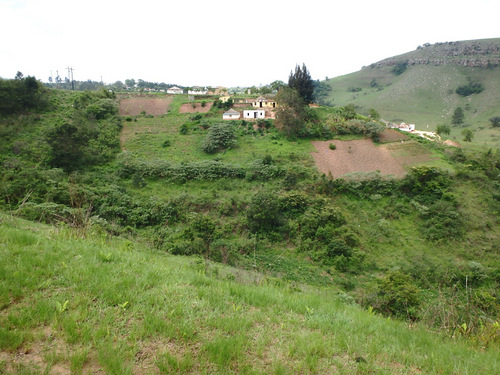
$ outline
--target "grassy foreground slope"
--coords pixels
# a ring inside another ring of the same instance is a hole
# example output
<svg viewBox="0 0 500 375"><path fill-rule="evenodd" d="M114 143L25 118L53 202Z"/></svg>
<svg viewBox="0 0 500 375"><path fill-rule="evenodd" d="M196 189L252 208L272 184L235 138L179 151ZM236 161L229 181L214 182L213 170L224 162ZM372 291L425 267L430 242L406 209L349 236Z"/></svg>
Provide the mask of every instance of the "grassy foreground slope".
<svg viewBox="0 0 500 375"><path fill-rule="evenodd" d="M423 48L370 65L357 72L324 81L332 88L325 100L336 106L343 106L353 104L366 114L370 108L376 109L386 121L415 123L419 130L435 130L438 125L445 124L450 125L455 108L461 107L465 114L464 125L452 127L451 139L462 140L461 131L467 126L475 131L474 142L484 145L500 147L500 128L492 128L489 119L500 115L500 69L498 65L489 67L465 66L463 64L476 64L479 59L498 59L497 55L455 55L447 50L449 44L443 43ZM480 83L484 89L481 93L462 97L455 92L457 88L470 82ZM481 41L459 42L470 46L488 44L498 46L500 38ZM409 62L406 68L399 76L393 72L395 64ZM430 61L427 63L411 63L419 61Z"/></svg>
<svg viewBox="0 0 500 375"><path fill-rule="evenodd" d="M70 373L148 374L165 373L231 373L276 374L300 373L371 374L494 374L500 370L496 350L474 350L458 340L452 341L414 326L410 328L403 323L382 318L345 302L334 290L315 288L300 289L274 279L212 263L206 269L195 258L173 257L130 241L108 236L89 227L85 233L25 221L2 214L0 223L0 373Z"/></svg>

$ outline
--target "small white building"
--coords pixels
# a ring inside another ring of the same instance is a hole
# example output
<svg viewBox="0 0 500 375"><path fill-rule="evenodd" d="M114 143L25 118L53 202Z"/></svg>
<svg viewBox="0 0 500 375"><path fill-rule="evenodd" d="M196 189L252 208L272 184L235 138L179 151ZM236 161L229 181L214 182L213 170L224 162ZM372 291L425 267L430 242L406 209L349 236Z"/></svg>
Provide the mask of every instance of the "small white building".
<svg viewBox="0 0 500 375"><path fill-rule="evenodd" d="M196 87L192 87L192 88L188 90L188 94L191 95L206 95L208 94L208 90L206 88Z"/></svg>
<svg viewBox="0 0 500 375"><path fill-rule="evenodd" d="M264 119L265 117L265 110L263 109L254 109L252 110L244 110L243 113L243 117L246 119Z"/></svg>
<svg viewBox="0 0 500 375"><path fill-rule="evenodd" d="M229 109L228 111L223 114L223 119L226 120L236 120L240 118L240 112L237 111L233 109Z"/></svg>
<svg viewBox="0 0 500 375"><path fill-rule="evenodd" d="M415 131L415 124L407 124L403 122L397 126L402 131L411 132Z"/></svg>
<svg viewBox="0 0 500 375"><path fill-rule="evenodd" d="M170 94L183 94L183 89L182 89L178 87L174 86L172 87L168 89L167 88L167 93Z"/></svg>

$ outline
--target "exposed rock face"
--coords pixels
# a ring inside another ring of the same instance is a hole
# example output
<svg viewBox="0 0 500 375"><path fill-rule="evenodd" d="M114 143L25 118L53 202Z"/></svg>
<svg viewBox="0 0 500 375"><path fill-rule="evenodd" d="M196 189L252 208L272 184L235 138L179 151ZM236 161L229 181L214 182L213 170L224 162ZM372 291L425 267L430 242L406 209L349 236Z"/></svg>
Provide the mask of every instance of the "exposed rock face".
<svg viewBox="0 0 500 375"><path fill-rule="evenodd" d="M386 59L370 65L372 67L392 66L405 61L409 65L431 65L438 66L448 64L458 65L468 67L492 68L500 66L500 39L493 39L491 40L463 41L457 42L436 43L432 45L426 44L417 48L417 50L406 54Z"/></svg>

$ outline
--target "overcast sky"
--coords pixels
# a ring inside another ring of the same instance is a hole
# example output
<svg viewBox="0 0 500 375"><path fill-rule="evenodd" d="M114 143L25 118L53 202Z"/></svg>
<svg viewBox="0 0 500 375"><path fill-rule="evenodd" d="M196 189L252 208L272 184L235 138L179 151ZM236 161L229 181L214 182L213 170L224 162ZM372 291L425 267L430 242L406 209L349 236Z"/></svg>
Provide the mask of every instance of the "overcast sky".
<svg viewBox="0 0 500 375"><path fill-rule="evenodd" d="M66 67L72 67L75 80L89 80L111 83L131 78L189 86L256 86L278 80L287 81L289 73L298 64L305 63L313 79L331 78L360 70L363 66L413 50L426 43L492 38L500 38L500 1L496 0L425 0L410 2L395 0L296 1L292 0L240 1L232 0L143 0L139 1L93 0L0 0L0 77L13 78L18 70L46 82L51 74L55 77L57 70L63 79L68 75Z"/></svg>

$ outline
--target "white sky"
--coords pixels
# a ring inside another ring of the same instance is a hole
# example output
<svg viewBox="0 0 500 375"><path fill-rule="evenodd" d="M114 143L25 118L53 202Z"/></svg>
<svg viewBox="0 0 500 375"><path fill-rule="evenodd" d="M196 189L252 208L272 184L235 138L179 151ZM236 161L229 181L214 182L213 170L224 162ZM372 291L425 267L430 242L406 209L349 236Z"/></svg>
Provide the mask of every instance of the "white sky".
<svg viewBox="0 0 500 375"><path fill-rule="evenodd" d="M500 0L423 0L412 2L396 0L346 0L342 1L312 0L305 1L287 0L246 1L228 0L143 0L139 1L111 0L0 0L0 77L13 78L18 70L46 82L51 74L55 77L57 69L63 79L68 75L66 67L73 67L75 80L90 80L111 83L131 78L189 86L256 86L278 80L287 81L289 73L299 64L305 63L313 79L331 78L357 71L362 67L389 57L415 50L419 44L500 37L499 17Z"/></svg>

